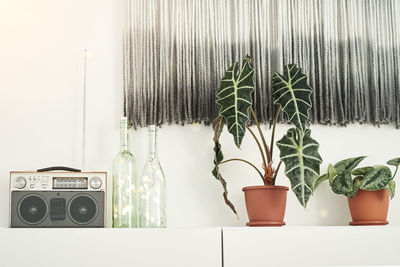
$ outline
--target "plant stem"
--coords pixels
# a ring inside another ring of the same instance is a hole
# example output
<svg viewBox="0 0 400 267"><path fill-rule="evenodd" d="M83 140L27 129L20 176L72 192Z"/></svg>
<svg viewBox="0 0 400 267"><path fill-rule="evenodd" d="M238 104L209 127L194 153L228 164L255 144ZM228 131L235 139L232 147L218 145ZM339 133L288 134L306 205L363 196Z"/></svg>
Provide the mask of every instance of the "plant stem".
<svg viewBox="0 0 400 267"><path fill-rule="evenodd" d="M248 164L254 168L258 173L263 181L264 184L264 178L262 174L255 165L245 160L237 158L235 158L231 159L225 160L217 164L219 165L232 161L240 161Z"/></svg>
<svg viewBox="0 0 400 267"><path fill-rule="evenodd" d="M254 133L250 128L249 126L246 126L247 129L251 134L256 142L261 154L262 158L262 159L264 166L267 166L264 154L264 152L259 141Z"/></svg>
<svg viewBox="0 0 400 267"><path fill-rule="evenodd" d="M282 163L282 161L280 161L278 165L276 171L275 169L275 174L274 175L272 184L275 185L276 178L279 171L280 167Z"/></svg>
<svg viewBox="0 0 400 267"><path fill-rule="evenodd" d="M281 110L281 106L279 105L274 121L273 126L271 138L270 149L271 159L273 155L274 140L275 134L275 132L276 126L279 115Z"/></svg>
<svg viewBox="0 0 400 267"><path fill-rule="evenodd" d="M396 169L393 175L392 179L394 179L395 175L396 176L399 166L396 166Z"/></svg>
<svg viewBox="0 0 400 267"><path fill-rule="evenodd" d="M270 163L272 159L271 158L270 150L269 149L268 145L267 145L263 134L261 130L261 128L255 113L252 107L250 107L250 111L251 111L253 117L258 129L262 142L264 146L265 152L266 150L267 159L268 163Z"/></svg>

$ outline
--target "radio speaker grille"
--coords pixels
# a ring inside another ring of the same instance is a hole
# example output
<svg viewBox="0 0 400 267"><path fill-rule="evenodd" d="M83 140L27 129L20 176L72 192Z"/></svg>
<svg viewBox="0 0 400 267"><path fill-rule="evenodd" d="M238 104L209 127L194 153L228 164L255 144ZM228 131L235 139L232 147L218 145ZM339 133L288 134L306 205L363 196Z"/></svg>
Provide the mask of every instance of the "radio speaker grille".
<svg viewBox="0 0 400 267"><path fill-rule="evenodd" d="M47 203L46 202L41 196L37 195L27 195L26 197L22 198L19 204L18 209L18 214L22 221L23 220L25 223L30 224L38 224L44 220L46 218L48 211Z"/></svg>
<svg viewBox="0 0 400 267"><path fill-rule="evenodd" d="M70 201L68 210L69 210L70 219L79 224L87 224L94 220L96 218L98 211L97 203L96 202L91 196L85 195L77 195Z"/></svg>

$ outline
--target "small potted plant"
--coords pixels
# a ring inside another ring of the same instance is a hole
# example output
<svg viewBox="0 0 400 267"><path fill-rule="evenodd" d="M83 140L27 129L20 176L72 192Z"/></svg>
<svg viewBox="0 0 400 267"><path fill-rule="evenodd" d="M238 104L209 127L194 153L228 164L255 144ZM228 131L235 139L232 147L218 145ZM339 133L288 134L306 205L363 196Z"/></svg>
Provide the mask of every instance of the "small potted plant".
<svg viewBox="0 0 400 267"><path fill-rule="evenodd" d="M360 156L343 160L333 165L329 165L327 173L318 178L313 186L314 190L324 181L328 179L333 193L340 194L347 196L351 215L353 220L349 225L383 225L388 224L387 217L389 202L389 197L394 198L395 188L395 181L393 180L400 164L400 158L396 158L388 161L387 164L396 167L393 176L389 167L381 165L369 166L355 169L366 156Z"/></svg>
<svg viewBox="0 0 400 267"><path fill-rule="evenodd" d="M252 94L254 89L252 59L248 57L242 61L242 67L236 62L226 71L221 81L220 86L216 93L216 102L220 106L219 117L213 122L215 151L213 176L221 182L224 191L223 195L225 202L236 215L235 207L228 198L228 193L225 179L221 176L220 165L234 161L243 162L255 169L263 184L259 186L251 186L243 188L248 216L250 221L247 226L280 226L285 224L283 220L286 206L287 187L274 185L282 162L285 164L285 175L289 178L292 190L301 204L305 207L313 191L313 184L319 176L319 170L322 160L318 152L319 145L311 136L311 130L307 128L308 111L311 107L310 97L312 90L307 83L307 76L301 72L300 68L293 64L284 66L284 75L274 73L272 80L272 96L277 107L271 134L270 145L267 144L256 115L252 107ZM236 158L224 160L219 139L225 124L233 137L235 145L239 148L246 131L250 132L256 143L260 152L263 172L252 163L244 159ZM273 150L275 130L279 114L281 110L285 113L287 119L294 125L276 144L280 151L280 159L275 169L273 158ZM250 115L257 128L259 138L249 126Z"/></svg>

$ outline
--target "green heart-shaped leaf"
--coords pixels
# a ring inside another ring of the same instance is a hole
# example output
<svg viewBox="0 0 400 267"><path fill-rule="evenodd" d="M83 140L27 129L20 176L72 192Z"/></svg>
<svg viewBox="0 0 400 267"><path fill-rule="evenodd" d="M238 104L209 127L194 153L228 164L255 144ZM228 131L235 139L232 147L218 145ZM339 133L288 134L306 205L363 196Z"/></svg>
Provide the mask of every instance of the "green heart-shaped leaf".
<svg viewBox="0 0 400 267"><path fill-rule="evenodd" d="M353 182L352 191L346 194L346 196L350 198L354 198L354 197L357 193L360 187L361 181L363 178L362 176L358 176L352 180L354 181Z"/></svg>
<svg viewBox="0 0 400 267"><path fill-rule="evenodd" d="M392 180L387 184L388 185L384 188L389 191L390 197L392 199L394 198L395 192L395 188L396 184L394 180Z"/></svg>
<svg viewBox="0 0 400 267"><path fill-rule="evenodd" d="M364 175L370 171L374 169L373 167L369 166L366 167L358 168L352 171L351 173L354 175L359 175L363 176Z"/></svg>
<svg viewBox="0 0 400 267"><path fill-rule="evenodd" d="M363 180L361 181L360 188L364 190L373 191L379 190L385 188L388 183L392 180L392 176L391 172L389 168L385 166L377 166L372 170L365 174Z"/></svg>
<svg viewBox="0 0 400 267"><path fill-rule="evenodd" d="M387 162L388 165L395 166L397 167L400 166L400 157L396 158L395 158L388 161Z"/></svg>
<svg viewBox="0 0 400 267"><path fill-rule="evenodd" d="M329 163L328 170L328 176L330 185L332 183L334 178L337 174L338 173L334 166L330 164Z"/></svg>
<svg viewBox="0 0 400 267"><path fill-rule="evenodd" d="M349 158L341 161L335 164L334 166L337 171L337 173L340 173L346 171L346 172L350 172L355 168L356 168L361 161L367 157L365 156L361 156L359 157Z"/></svg>
<svg viewBox="0 0 400 267"><path fill-rule="evenodd" d="M332 191L338 194L342 194L346 195L351 192L353 191L353 184L352 177L350 172L342 172L335 177L331 185Z"/></svg>

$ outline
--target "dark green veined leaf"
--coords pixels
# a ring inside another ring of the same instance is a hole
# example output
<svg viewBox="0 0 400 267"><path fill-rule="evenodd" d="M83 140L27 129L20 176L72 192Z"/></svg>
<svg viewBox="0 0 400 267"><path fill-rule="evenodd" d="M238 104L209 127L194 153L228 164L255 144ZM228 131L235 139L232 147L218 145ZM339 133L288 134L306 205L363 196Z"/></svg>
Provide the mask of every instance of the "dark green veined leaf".
<svg viewBox="0 0 400 267"><path fill-rule="evenodd" d="M304 132L306 128L306 123L308 120L308 111L311 107L311 101L310 96L312 92L311 87L307 83L307 76L301 72L301 69L294 64L290 64L284 66L284 75L277 73L274 74L272 78L272 94L275 104L279 104L287 115L290 122L294 124L300 131Z"/></svg>
<svg viewBox="0 0 400 267"><path fill-rule="evenodd" d="M328 169L328 176L330 185L332 183L334 178L337 174L337 170L335 169L333 165L329 164Z"/></svg>
<svg viewBox="0 0 400 267"><path fill-rule="evenodd" d="M358 188L354 188L354 182L352 178L352 172L365 157L364 155L359 157L349 158L341 161L337 163L333 166L329 164L328 173L329 177L331 186L333 192L344 195L350 197L354 197L358 190ZM356 170L360 172L361 172L361 169ZM358 178L356 182L360 182Z"/></svg>
<svg viewBox="0 0 400 267"><path fill-rule="evenodd" d="M223 155L219 141L220 136L222 132L225 123L225 119L222 117L217 117L219 118L215 119L213 123L214 135L213 139L214 143L214 153L215 151L214 160L214 167L212 171L213 176L218 180L219 180L223 188L223 197L225 202L231 209L236 215L238 213L237 212L233 204L228 198L227 183L219 172L219 168L218 164L223 161Z"/></svg>
<svg viewBox="0 0 400 267"><path fill-rule="evenodd" d="M331 185L332 191L338 194L341 194L346 195L351 192L352 192L353 188L353 184L352 177L350 172L344 171L335 176L333 180Z"/></svg>
<svg viewBox="0 0 400 267"><path fill-rule="evenodd" d="M360 188L360 185L361 181L363 178L362 176L358 176L353 179L353 186L352 191L347 194L347 197L351 198L355 198L354 197L357 193Z"/></svg>
<svg viewBox="0 0 400 267"><path fill-rule="evenodd" d="M311 131L308 129L303 132L296 128L292 128L287 131L287 134L283 136L283 138L276 143L280 151L280 159L285 163L285 175L290 179L292 190L301 204L305 207L313 191L313 185L315 181L319 176L320 166L322 160L318 152L319 144L310 136Z"/></svg>
<svg viewBox="0 0 400 267"><path fill-rule="evenodd" d="M254 84L253 80L254 70L250 65L252 58L248 58L243 61L240 71L237 61L226 71L216 95L216 101L220 106L219 114L225 118L229 132L233 135L235 144L239 149L245 133L247 122L249 118L248 114L248 110L252 105L252 97L251 95L254 89Z"/></svg>
<svg viewBox="0 0 400 267"><path fill-rule="evenodd" d="M321 183L329 178L328 174L325 174L320 176L314 181L313 186L313 191L315 191Z"/></svg>
<svg viewBox="0 0 400 267"><path fill-rule="evenodd" d="M363 176L364 175L370 171L374 169L373 167L369 166L366 167L358 168L352 171L351 173L354 175L359 175Z"/></svg>
<svg viewBox="0 0 400 267"><path fill-rule="evenodd" d="M372 170L365 174L363 180L361 181L360 188L364 190L373 191L379 190L385 188L388 183L392 180L392 174L389 168L385 166L374 166L373 170Z"/></svg>
<svg viewBox="0 0 400 267"><path fill-rule="evenodd" d="M218 172L219 174L218 163L220 163L223 159L223 155L221 150L221 146L219 142L215 142L214 149L213 149L215 154L214 159L214 167L212 171L213 176L217 179L218 179Z"/></svg>
<svg viewBox="0 0 400 267"><path fill-rule="evenodd" d="M344 171L349 172L350 172L355 168L356 168L361 161L367 157L365 156L361 156L359 157L349 158L341 161L335 164L334 167L336 169L337 173L340 173Z"/></svg>
<svg viewBox="0 0 400 267"><path fill-rule="evenodd" d="M395 166L397 167L400 166L400 157L396 158L395 158L388 161L387 162L388 165Z"/></svg>
<svg viewBox="0 0 400 267"><path fill-rule="evenodd" d="M395 194L395 186L396 184L394 180L392 180L387 184L388 185L384 188L389 191L390 197L392 199L394 198Z"/></svg>
<svg viewBox="0 0 400 267"><path fill-rule="evenodd" d="M214 168L212 172L215 178L218 179L218 164L223 161L223 155L219 141L220 136L222 132L225 122L224 118L220 116L216 119L213 122L214 135L213 139L214 143Z"/></svg>

